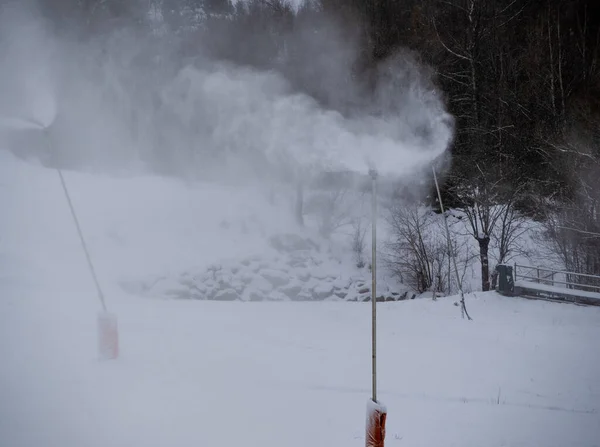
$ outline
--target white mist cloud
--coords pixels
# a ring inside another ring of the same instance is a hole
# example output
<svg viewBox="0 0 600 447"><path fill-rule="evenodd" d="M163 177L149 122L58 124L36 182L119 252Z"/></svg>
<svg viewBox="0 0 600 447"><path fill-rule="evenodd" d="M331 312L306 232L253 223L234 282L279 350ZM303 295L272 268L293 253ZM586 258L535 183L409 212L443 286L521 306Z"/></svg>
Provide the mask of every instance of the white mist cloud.
<svg viewBox="0 0 600 447"><path fill-rule="evenodd" d="M54 74L56 49L53 40L45 28L43 22L37 19L32 11L27 8L22 8L16 3L7 3L0 10L1 25L0 30L0 36L2 67L0 74L0 95L2 99L0 106L0 114L6 118L5 124L24 127L27 121L33 121L43 126L48 126L52 123L56 115L56 103L54 95Z"/></svg>
<svg viewBox="0 0 600 447"><path fill-rule="evenodd" d="M224 177L228 169L261 175L275 171L287 173L302 170L347 170L365 174L372 166L381 173L396 177L412 174L444 153L452 139L453 124L426 71L406 55L400 54L384 62L376 72L374 88L366 99L364 92L351 91L351 86L337 87L329 81L326 88L338 89L332 97L361 97L362 109L348 116L320 105L315 99L292 88L283 76L274 71L262 71L209 60L198 61L179 70L139 62L140 56L153 45L131 34L86 43L66 42L51 38L37 20L27 22L21 16L17 26L3 30L6 42L4 58L13 63L1 79L0 88L7 98L2 105L2 115L33 120L52 127L55 155L63 164L107 169L126 168L142 160L150 169L178 174L221 170ZM336 42L331 48L343 48L343 42ZM338 73L335 58L330 69ZM320 71L329 69L321 60Z"/></svg>
<svg viewBox="0 0 600 447"><path fill-rule="evenodd" d="M203 68L185 67L163 94L165 103L193 128L204 129L204 143L218 151L245 156L249 154L260 155L275 165L281 163L304 168L335 170L348 170L366 174L371 165L382 173L397 176L405 175L430 162L445 151L452 138L452 121L434 91L426 90L417 79L406 85L405 67L395 66L398 71L390 83L380 86L378 92L383 101L373 103L379 110L377 115L367 113L347 118L334 111L321 108L316 101L304 94L293 93L283 78L275 73L270 73L236 67L226 64L210 64ZM393 81L405 85L392 85Z"/></svg>

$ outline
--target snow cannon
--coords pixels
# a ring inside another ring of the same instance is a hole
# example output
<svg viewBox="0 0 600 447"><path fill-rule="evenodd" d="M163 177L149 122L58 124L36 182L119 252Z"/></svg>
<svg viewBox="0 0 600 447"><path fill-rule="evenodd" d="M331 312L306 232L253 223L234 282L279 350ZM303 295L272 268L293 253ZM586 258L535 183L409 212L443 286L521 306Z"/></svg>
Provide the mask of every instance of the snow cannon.
<svg viewBox="0 0 600 447"><path fill-rule="evenodd" d="M103 292L95 272L94 266L88 250L86 242L63 174L60 168L56 168L65 199L69 207L75 228L91 275L94 282L100 303L102 308L97 317L98 343L98 352L100 360L105 360L116 359L119 354L119 343L117 318L115 314L109 312L106 305ZM52 145L49 134L50 126L53 124L56 113L56 108L51 108L52 114L48 117L46 125L38 119L14 117L4 117L0 116L0 128L3 127L13 130L33 129L42 132L46 141L47 149L52 154Z"/></svg>
<svg viewBox="0 0 600 447"><path fill-rule="evenodd" d="M372 281L371 294L372 314L372 351L371 355L372 365L372 396L367 405L366 438L366 447L383 447L385 438L385 426L387 415L386 407L377 401L377 369L376 361L377 317L376 319L377 301L376 250L377 242L376 238L377 218L377 181L378 173L374 166L370 164L369 169L369 174L372 180Z"/></svg>

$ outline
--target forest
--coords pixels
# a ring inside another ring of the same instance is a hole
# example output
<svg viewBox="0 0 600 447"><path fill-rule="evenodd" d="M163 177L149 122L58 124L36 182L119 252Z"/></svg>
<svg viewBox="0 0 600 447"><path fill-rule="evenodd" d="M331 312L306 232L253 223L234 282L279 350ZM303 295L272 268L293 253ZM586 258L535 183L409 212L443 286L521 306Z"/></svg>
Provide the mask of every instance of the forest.
<svg viewBox="0 0 600 447"><path fill-rule="evenodd" d="M325 108L349 117L365 108L365 100L373 91L373 77L391 58L400 58L427 76L454 119L454 137L449 152L450 166L443 180L442 193L446 207L463 211L478 245L482 268L482 290L488 290L493 279L487 258L490 239L500 230L504 246L509 247L516 215L539 221L567 270L600 275L600 2L587 0L306 0L296 5L282 0L126 0L39 0L40 12L58 34L83 41L105 39L125 31L147 43L138 61L146 75L145 86L151 85L153 76L166 64L170 69L206 57L281 74L296 91L309 95ZM438 206L432 181L428 198L433 207Z"/></svg>

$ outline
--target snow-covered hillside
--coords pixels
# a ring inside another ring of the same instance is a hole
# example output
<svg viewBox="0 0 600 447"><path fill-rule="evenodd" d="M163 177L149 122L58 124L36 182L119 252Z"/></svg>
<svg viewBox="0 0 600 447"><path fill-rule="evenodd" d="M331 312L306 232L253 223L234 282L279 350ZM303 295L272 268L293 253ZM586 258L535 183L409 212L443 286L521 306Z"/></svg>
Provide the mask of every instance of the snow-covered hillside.
<svg viewBox="0 0 600 447"><path fill-rule="evenodd" d="M147 177L115 178L68 172L66 177L106 293L109 308L119 316L121 355L117 361L98 362L96 350L96 316L99 306L55 171L20 162L0 151L0 345L0 445L14 447L142 446L147 447L202 445L231 446L363 446L365 407L370 394L370 305L362 302L229 302L161 299L160 287L144 297L140 288L154 277L180 278L185 272L203 274L212 265L258 258L272 263L257 270L283 270L293 256L284 254L272 237L294 233L292 240L317 243L320 264L297 268L317 280L316 287L335 287L337 279L361 275L339 247L329 245L294 225L288 208L262 200L256 190L210 186L186 186L171 180ZM453 299L388 302L379 305L379 396L388 406L387 444L402 446L599 446L600 442L600 357L596 341L600 339L600 309L506 298L489 292L466 297L473 322L462 320ZM318 279L319 265L328 274Z"/></svg>
<svg viewBox="0 0 600 447"><path fill-rule="evenodd" d="M323 240L314 229L298 227L293 219L291 199L287 191L267 195L257 186L232 187L211 183L185 184L178 180L156 177L114 178L65 170L65 177L101 282L146 296L230 300L317 300L332 299L361 300L369 296L369 268L356 269L350 252L350 245ZM80 245L56 171L27 164L2 151L2 200L10 211L2 223L2 251L6 265L27 261L29 273L36 277L48 275L66 281L76 272L84 281L88 278ZM406 291L381 269L379 295L387 299L395 299ZM23 253L34 254L25 261Z"/></svg>

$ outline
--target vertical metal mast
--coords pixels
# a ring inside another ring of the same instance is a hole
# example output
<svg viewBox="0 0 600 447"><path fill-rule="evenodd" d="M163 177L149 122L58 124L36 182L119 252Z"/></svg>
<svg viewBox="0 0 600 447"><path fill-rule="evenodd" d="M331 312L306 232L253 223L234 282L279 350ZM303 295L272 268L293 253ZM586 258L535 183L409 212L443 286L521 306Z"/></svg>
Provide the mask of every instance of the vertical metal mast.
<svg viewBox="0 0 600 447"><path fill-rule="evenodd" d="M377 172L373 169L370 170L370 175L372 179L372 264L372 295L371 299L372 303L372 398L373 402L377 402L377 386L376 343L376 337L377 333L376 328L376 295L377 291L376 286L376 239L377 217L377 201L376 197L377 193Z"/></svg>

